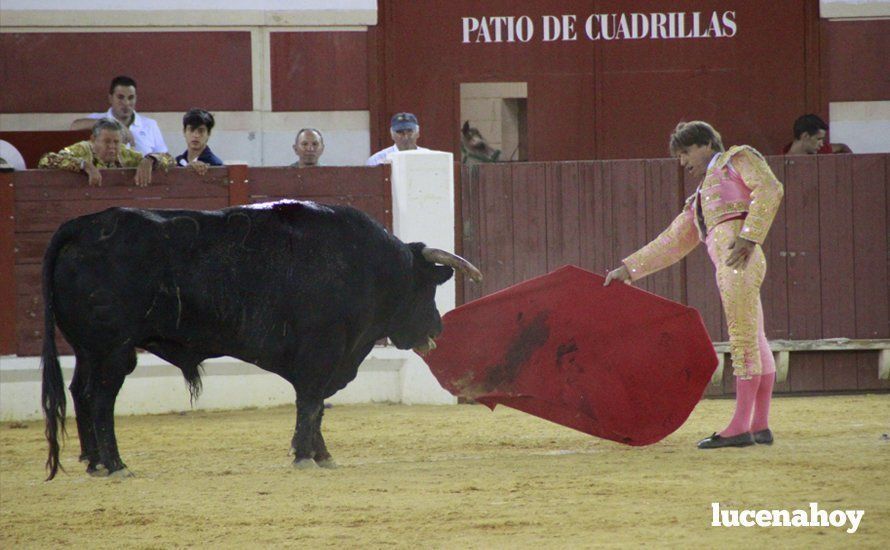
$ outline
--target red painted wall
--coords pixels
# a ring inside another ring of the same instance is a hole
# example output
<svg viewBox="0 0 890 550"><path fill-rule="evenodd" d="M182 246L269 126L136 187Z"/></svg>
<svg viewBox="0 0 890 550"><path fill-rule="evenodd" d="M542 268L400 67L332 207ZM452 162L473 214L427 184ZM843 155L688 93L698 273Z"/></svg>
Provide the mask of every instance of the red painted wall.
<svg viewBox="0 0 890 550"><path fill-rule="evenodd" d="M825 39L824 50L827 61L827 73L829 85L828 101L885 101L890 99L890 20L851 21L832 21L823 23Z"/></svg>
<svg viewBox="0 0 890 550"><path fill-rule="evenodd" d="M482 4L465 0L405 2L386 0L380 3L380 23L385 37L378 89L373 92L385 111L377 114L378 123L397 111L410 110L420 116L423 146L456 152L459 126L459 86L461 82L500 81L525 81L529 82L528 117L530 160L550 160L600 158L641 158L666 156L667 138L678 120L703 119L714 123L728 143L748 143L771 154L788 141L791 124L798 115L813 110L812 92L808 97L808 59L819 52L807 50L819 45L809 35L818 16L816 0L754 0L732 3L692 0L676 3L652 1L541 1L520 3L496 0ZM589 14L680 12L733 12L737 31L733 38L606 40L587 40L582 25ZM536 25L535 36L529 43L462 43L462 17L529 15ZM541 42L543 15L576 14L579 28L578 40L571 42ZM378 147L390 141L385 132L377 132Z"/></svg>
<svg viewBox="0 0 890 550"><path fill-rule="evenodd" d="M368 110L368 37L366 32L276 32L271 34L271 78L273 111Z"/></svg>
<svg viewBox="0 0 890 550"><path fill-rule="evenodd" d="M124 74L134 78L138 85L137 111L184 111L197 106L214 111L252 111L251 45L249 32L222 32L0 33L0 111L7 113L97 112L108 110L108 85L114 76Z"/></svg>

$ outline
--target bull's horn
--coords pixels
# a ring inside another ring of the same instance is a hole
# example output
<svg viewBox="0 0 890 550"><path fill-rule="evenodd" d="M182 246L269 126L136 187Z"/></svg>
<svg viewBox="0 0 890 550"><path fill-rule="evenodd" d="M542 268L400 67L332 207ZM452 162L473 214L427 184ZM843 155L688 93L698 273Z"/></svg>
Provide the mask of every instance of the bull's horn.
<svg viewBox="0 0 890 550"><path fill-rule="evenodd" d="M428 247L424 247L422 254L427 261L451 267L460 271L466 275L475 282L480 282L483 277L482 273L466 259L451 253L438 249Z"/></svg>

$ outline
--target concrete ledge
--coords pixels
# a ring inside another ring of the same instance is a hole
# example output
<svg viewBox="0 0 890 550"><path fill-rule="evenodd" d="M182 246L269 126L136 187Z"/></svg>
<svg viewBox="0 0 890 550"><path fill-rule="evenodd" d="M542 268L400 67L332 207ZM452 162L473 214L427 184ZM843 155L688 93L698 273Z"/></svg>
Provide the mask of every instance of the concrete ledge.
<svg viewBox="0 0 890 550"><path fill-rule="evenodd" d="M187 389L180 370L150 353L140 353L136 370L127 377L117 401L116 410L117 415L167 413L187 410L226 409L275 406L295 403L294 389L283 378L228 356L204 361L203 392L192 406ZM357 377L345 388L325 401L336 404L380 402L391 402L411 404L454 404L458 401L440 386L421 359L416 354L389 347L376 347L360 367ZM43 418L40 406L41 374L39 357L0 356L0 421L31 420ZM61 356L60 360L67 387L73 374L74 356ZM71 396L68 392L68 416L74 416Z"/></svg>

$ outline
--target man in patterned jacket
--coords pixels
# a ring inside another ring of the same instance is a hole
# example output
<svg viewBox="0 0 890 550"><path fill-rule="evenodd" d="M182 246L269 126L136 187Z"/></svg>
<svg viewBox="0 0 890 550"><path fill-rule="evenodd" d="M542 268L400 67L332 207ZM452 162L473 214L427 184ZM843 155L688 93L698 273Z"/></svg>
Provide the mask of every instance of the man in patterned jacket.
<svg viewBox="0 0 890 550"><path fill-rule="evenodd" d="M159 166L166 171L174 162L168 153L152 153L144 157L136 151L121 146L122 140L123 128L117 120L101 119L93 125L90 139L73 144L56 153L48 153L41 158L37 168L50 168L85 173L91 186L101 186L102 177L99 168L112 168L133 167L137 169L134 181L138 187L148 186L151 182L153 167Z"/></svg>

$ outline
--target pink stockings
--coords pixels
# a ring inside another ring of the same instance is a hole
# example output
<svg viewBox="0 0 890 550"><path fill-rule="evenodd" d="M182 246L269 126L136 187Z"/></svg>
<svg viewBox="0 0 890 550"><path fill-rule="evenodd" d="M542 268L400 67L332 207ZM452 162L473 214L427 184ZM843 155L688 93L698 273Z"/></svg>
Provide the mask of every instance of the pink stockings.
<svg viewBox="0 0 890 550"><path fill-rule="evenodd" d="M775 379L775 372L767 374L753 376L747 380L736 377L736 408L732 419L729 424L719 435L723 437L730 437L747 432L757 432L768 428L768 420L771 397Z"/></svg>

